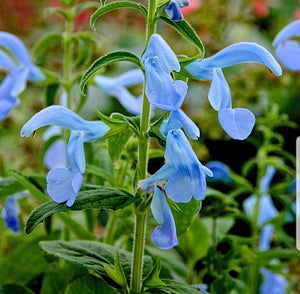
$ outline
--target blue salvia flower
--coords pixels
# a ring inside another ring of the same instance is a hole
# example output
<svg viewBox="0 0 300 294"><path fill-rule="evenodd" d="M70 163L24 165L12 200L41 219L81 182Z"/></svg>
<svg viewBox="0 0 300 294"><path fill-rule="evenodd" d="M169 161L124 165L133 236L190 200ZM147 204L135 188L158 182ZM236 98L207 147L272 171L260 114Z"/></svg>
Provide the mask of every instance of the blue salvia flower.
<svg viewBox="0 0 300 294"><path fill-rule="evenodd" d="M152 242L159 248L167 250L172 248L178 245L178 242L176 234L176 229L174 219L171 210L163 193L160 188L155 185L153 197L151 205L151 210L154 217L157 222L161 224L161 226L155 228L152 234Z"/></svg>
<svg viewBox="0 0 300 294"><path fill-rule="evenodd" d="M129 92L126 88L135 85L143 83L144 79L143 72L139 69L134 69L123 74L117 77L106 77L99 75L95 76L94 80L95 82L103 92L118 99L118 100L126 109L128 111L134 114L139 115L142 113L142 109L143 99L142 95L138 97L136 97ZM151 107L151 116L153 111L153 107Z"/></svg>
<svg viewBox="0 0 300 294"><path fill-rule="evenodd" d="M19 207L15 197L12 195L13 196L8 196L6 200L5 205L2 211L1 215L4 220L6 226L10 229L15 232L18 232L19 230L19 222L18 217L19 211Z"/></svg>
<svg viewBox="0 0 300 294"><path fill-rule="evenodd" d="M211 57L200 60L193 61L184 68L192 75L197 78L207 80L212 80L211 86L208 95L210 103L215 110L218 111L218 117L222 127L228 135L235 139L241 140L245 139L250 135L255 123L255 117L253 113L246 109L240 108L232 108L231 95L229 86L223 74L222 69L236 64L248 62L254 62L262 64L268 67L275 75L280 76L282 71L280 66L272 55L264 48L257 44L253 43L242 42L230 46L220 51Z"/></svg>
<svg viewBox="0 0 300 294"><path fill-rule="evenodd" d="M206 189L206 175L212 176L212 172L201 164L198 159L184 134L182 130L178 129L179 130L173 130L168 132L166 145L165 158L167 163L150 178L139 182L138 186L146 192L149 193L153 190L155 184L159 182L168 181L164 188L169 198L178 203L188 203L194 195L195 200L201 200L204 198Z"/></svg>
<svg viewBox="0 0 300 294"><path fill-rule="evenodd" d="M261 272L263 276L263 282L259 289L259 293L262 294L271 294L269 293L276 294L285 294L288 283L287 279L283 276L279 274L277 274L265 268L261 268Z"/></svg>
<svg viewBox="0 0 300 294"><path fill-rule="evenodd" d="M167 13L171 20L175 21L179 21L183 19L183 17L182 13L180 9L181 8L189 6L189 1L185 0L172 0L165 6L164 11Z"/></svg>
<svg viewBox="0 0 300 294"><path fill-rule="evenodd" d="M179 109L183 103L187 90L187 84L184 82L179 80L173 81L173 80L170 74L173 71L180 71L180 65L176 56L169 46L160 35L156 34L151 36L147 49L144 54L142 60L145 67L146 84L145 91L150 103L156 107L166 110L171 111Z"/></svg>
<svg viewBox="0 0 300 294"><path fill-rule="evenodd" d="M188 137L189 137L194 140L197 140L200 136L200 131L199 129L193 121L180 109L172 111L171 112L169 118L161 124L160 130L161 134L165 137L167 137L168 132L171 130L176 130L182 128L183 128Z"/></svg>
<svg viewBox="0 0 300 294"><path fill-rule="evenodd" d="M101 138L111 129L104 122L98 121L86 121L70 110L62 106L50 106L36 114L25 124L21 130L21 136L28 136L39 128L48 125L53 125L66 128L72 130L67 149L67 156L68 168L55 168L50 171L47 176L47 189L48 193L53 200L60 203L67 201L67 206L72 206L80 188L82 180L82 175L85 170L85 160L84 156L83 143L93 141Z"/></svg>
<svg viewBox="0 0 300 294"><path fill-rule="evenodd" d="M265 251L269 249L271 243L272 237L274 230L274 226L271 224L264 224L278 215L278 212L274 205L270 195L267 194L269 188L273 177L276 171L273 166L269 166L267 169L266 175L262 178L260 186L260 192L262 195L259 199L259 204L258 225L262 228L261 232L259 244L260 251ZM243 204L244 209L246 213L250 217L252 217L254 208L257 202L257 195L252 195L246 199Z"/></svg>
<svg viewBox="0 0 300 294"><path fill-rule="evenodd" d="M276 48L276 54L280 62L287 68L292 71L300 71L300 50L299 43L294 40L288 40L291 38L300 36L300 20L296 20L288 25L283 29L279 32L275 39L274 38L273 44Z"/></svg>
<svg viewBox="0 0 300 294"><path fill-rule="evenodd" d="M5 119L9 113L11 109L19 104L18 96L25 88L27 80L31 82L36 82L44 80L45 78L44 74L36 67L35 67L31 61L28 53L25 47L21 41L15 36L11 34L4 32L0 32L0 45L12 53L16 60L14 60L7 54L4 51L0 50L0 67L6 72L8 72L7 76L5 77L0 86L0 121Z"/></svg>
<svg viewBox="0 0 300 294"><path fill-rule="evenodd" d="M213 176L208 178L209 181L214 182L232 183L233 181L229 169L224 163L217 161L211 161L206 164L206 167L210 169L212 171L213 175Z"/></svg>

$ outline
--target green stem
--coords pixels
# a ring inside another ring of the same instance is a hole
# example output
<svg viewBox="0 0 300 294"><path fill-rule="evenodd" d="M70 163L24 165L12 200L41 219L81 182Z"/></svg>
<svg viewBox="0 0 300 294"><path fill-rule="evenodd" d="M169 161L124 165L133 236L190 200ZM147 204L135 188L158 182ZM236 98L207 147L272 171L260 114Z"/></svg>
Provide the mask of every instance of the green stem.
<svg viewBox="0 0 300 294"><path fill-rule="evenodd" d="M105 236L103 240L103 243L110 244L112 244L113 238L113 232L115 225L116 222L118 218L117 215L117 213L112 211L110 214L108 222Z"/></svg>
<svg viewBox="0 0 300 294"><path fill-rule="evenodd" d="M86 211L85 209L85 215L88 231L92 233L94 229L94 224L93 211L91 209L87 209Z"/></svg>
<svg viewBox="0 0 300 294"><path fill-rule="evenodd" d="M136 293L140 293L142 285L142 275L144 247L145 237L145 227L146 223L147 209L144 211L140 211L138 206L135 209L136 218L135 219L135 231L133 252L132 271L132 276L130 288ZM145 93L145 86L144 84L143 99L143 105L140 129L140 132L138 148L138 179L145 179L147 175L148 153L148 148L149 140L148 131L150 119L150 104L147 97ZM151 36L155 33L156 29L156 23L157 21L155 16L156 10L156 0L149 0L148 7L148 11L146 39L146 46L147 48Z"/></svg>

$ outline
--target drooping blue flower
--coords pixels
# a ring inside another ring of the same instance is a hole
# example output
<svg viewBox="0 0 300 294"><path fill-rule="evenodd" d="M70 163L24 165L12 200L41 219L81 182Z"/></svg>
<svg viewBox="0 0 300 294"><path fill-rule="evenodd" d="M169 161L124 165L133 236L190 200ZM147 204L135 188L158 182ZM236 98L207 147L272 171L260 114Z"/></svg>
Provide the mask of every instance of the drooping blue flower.
<svg viewBox="0 0 300 294"><path fill-rule="evenodd" d="M171 111L179 109L183 103L187 90L187 84L184 82L179 80L173 81L173 80L170 74L173 70L178 72L180 70L180 66L176 56L172 50L159 34L155 34L151 36L147 49L144 54L142 60L145 67L146 84L145 91L150 103L156 107L166 110Z"/></svg>
<svg viewBox="0 0 300 294"><path fill-rule="evenodd" d="M211 57L204 59L200 61L196 60L186 66L185 69L192 75L197 78L212 81L208 96L210 103L215 110L218 111L218 117L222 127L228 135L235 139L242 140L246 139L253 129L255 122L255 116L251 111L241 108L232 108L231 95L229 86L222 71L222 68L231 66L239 63L250 62L254 62L262 64L268 67L274 74L278 76L282 74L280 66L275 59L266 49L259 45L254 43L247 43L245 42L232 45L220 51Z"/></svg>
<svg viewBox="0 0 300 294"><path fill-rule="evenodd" d="M180 9L181 8L189 6L189 1L187 0L172 0L165 6L164 11L167 13L171 20L175 21L179 21L183 19L183 17L182 13Z"/></svg>
<svg viewBox="0 0 300 294"><path fill-rule="evenodd" d="M209 181L214 182L232 183L233 180L230 174L230 172L228 168L224 163L217 161L212 161L206 164L207 169L208 168L212 171L213 175L213 176L208 178Z"/></svg>
<svg viewBox="0 0 300 294"><path fill-rule="evenodd" d="M271 294L269 293L276 294L285 294L288 283L287 279L283 276L279 274L275 273L271 271L266 268L261 268L261 272L263 276L263 282L259 290L260 294Z"/></svg>
<svg viewBox="0 0 300 294"><path fill-rule="evenodd" d="M13 107L18 105L19 101L18 96L25 88L27 80L32 82L36 82L44 80L45 78L44 74L36 67L32 63L25 47L19 39L15 36L11 34L4 32L0 32L0 45L12 53L15 58L15 61L7 54L4 51L0 50L0 66L7 74L0 86L0 121L5 119L10 111Z"/></svg>
<svg viewBox="0 0 300 294"><path fill-rule="evenodd" d="M200 131L199 129L193 121L180 109L172 111L171 112L169 118L161 124L160 130L161 134L165 137L167 137L168 132L171 130L176 130L182 128L183 128L188 137L189 137L194 140L197 140L200 136Z"/></svg>
<svg viewBox="0 0 300 294"><path fill-rule="evenodd" d="M18 232L19 230L19 222L18 217L19 211L19 207L15 197L12 195L13 196L8 196L6 200L5 205L2 211L1 215L4 220L6 226L10 229L15 232Z"/></svg>
<svg viewBox="0 0 300 294"><path fill-rule="evenodd" d="M72 130L67 149L67 156L68 168L55 168L50 171L47 176L47 189L48 193L53 200L60 203L67 201L67 206L72 206L80 188L82 181L82 175L85 170L85 160L84 156L83 143L99 139L105 135L110 129L106 124L100 121L86 121L70 110L61 106L50 106L36 114L25 124L21 130L21 136L30 136L30 134L39 128L48 125L53 125L63 127Z"/></svg>
<svg viewBox="0 0 300 294"><path fill-rule="evenodd" d="M278 212L274 205L270 195L267 193L271 183L273 177L276 171L273 166L268 166L266 174L262 179L260 185L260 191L263 195L257 200L257 195L252 195L245 200L243 204L244 210L248 217L253 217L254 209L258 200L259 202L258 220L258 224L261 228L260 240L259 241L260 245L259 247L261 251L265 251L269 249L271 244L274 228L272 224L264 224L266 223L278 215Z"/></svg>
<svg viewBox="0 0 300 294"><path fill-rule="evenodd" d="M136 97L129 92L126 88L135 85L143 83L144 79L143 72L139 69L134 69L123 74L117 77L106 77L99 75L95 76L94 80L101 90L105 93L118 99L119 102L130 112L139 116L142 112L143 98L142 96ZM151 107L151 116L153 111L153 107Z"/></svg>
<svg viewBox="0 0 300 294"><path fill-rule="evenodd" d="M165 155L166 164L151 177L145 180L139 182L138 186L149 194L153 189L156 183L165 181L169 179L164 188L169 198L178 203L188 203L194 195L195 200L201 200L204 198L206 189L206 175L212 176L212 172L201 164L198 159L184 134L181 129L168 131Z"/></svg>
<svg viewBox="0 0 300 294"><path fill-rule="evenodd" d="M156 227L152 234L152 240L155 245L161 249L168 250L178 245L178 242L176 234L176 229L174 219L171 210L163 193L160 188L155 185L153 197L151 205L151 210L154 217L157 222L162 225Z"/></svg>
<svg viewBox="0 0 300 294"><path fill-rule="evenodd" d="M287 68L292 71L300 71L300 47L298 42L294 40L289 40L290 38L300 36L300 20L296 20L288 25L278 33L273 42L273 44L276 48L276 54L280 62Z"/></svg>

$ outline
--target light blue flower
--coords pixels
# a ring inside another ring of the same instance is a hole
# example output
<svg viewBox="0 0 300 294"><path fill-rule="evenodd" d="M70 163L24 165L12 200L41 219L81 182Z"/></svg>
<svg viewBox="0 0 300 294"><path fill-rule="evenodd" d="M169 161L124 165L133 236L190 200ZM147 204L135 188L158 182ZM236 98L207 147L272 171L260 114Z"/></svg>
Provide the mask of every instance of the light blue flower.
<svg viewBox="0 0 300 294"><path fill-rule="evenodd" d="M182 128L183 128L188 137L189 137L194 140L197 140L200 136L200 131L196 124L180 109L172 111L171 111L170 115L168 119L169 120L164 121L161 126L160 129L161 134L165 137L167 137L168 132L171 130L176 130Z"/></svg>
<svg viewBox="0 0 300 294"><path fill-rule="evenodd" d="M173 70L178 72L180 70L180 66L176 56L172 50L159 34L155 34L151 36L147 49L144 54L142 60L145 67L146 84L145 91L150 103L156 107L170 111L176 110L180 108L186 95L187 89L187 84L184 82L179 80L173 81L173 80L170 74Z"/></svg>
<svg viewBox="0 0 300 294"><path fill-rule="evenodd" d="M258 224L262 228L259 241L260 245L259 247L261 251L265 251L269 249L271 244L273 232L274 232L274 228L272 224L264 224L269 221L278 215L278 212L274 205L270 195L267 193L271 183L273 177L276 171L273 166L268 166L266 174L262 179L260 185L260 191L262 194L258 201L256 195L252 195L245 200L243 204L244 210L248 217L253 217L253 212L256 204L259 200Z"/></svg>
<svg viewBox="0 0 300 294"><path fill-rule="evenodd" d="M2 211L1 215L4 220L6 226L10 229L15 232L18 232L19 230L19 219L18 221L19 208L18 204L13 194L12 196L8 196L6 200L5 205Z"/></svg>
<svg viewBox="0 0 300 294"><path fill-rule="evenodd" d="M181 11L180 8L189 6L189 1L183 0L172 0L165 6L164 11L167 13L171 20L175 21L179 21L183 19L183 16Z"/></svg>
<svg viewBox="0 0 300 294"><path fill-rule="evenodd" d="M262 294L271 294L269 293L276 294L285 294L288 283L287 279L283 276L279 274L277 274L265 268L261 268L261 272L263 276L263 282L261 286L260 285L259 293Z"/></svg>
<svg viewBox="0 0 300 294"><path fill-rule="evenodd" d="M218 111L218 117L222 127L228 135L235 139L242 140L246 139L250 135L255 123L255 116L251 111L241 108L232 108L231 95L229 86L221 69L227 67L240 63L249 62L254 62L262 64L268 67L277 77L283 73L280 66L275 59L266 49L259 45L254 43L247 43L245 42L232 45L220 51L211 57L200 60L193 61L184 68L192 75L197 78L207 80L212 80L211 86L208 95L210 103L215 110Z"/></svg>
<svg viewBox="0 0 300 294"><path fill-rule="evenodd" d="M6 77L5 77L0 86L0 121L5 119L10 111L13 107L19 105L19 100L17 96L25 89L26 84L27 80L32 82L36 82L44 80L45 78L44 74L36 67L32 63L25 47L19 39L13 35L5 32L0 32L0 45L12 53L15 58L15 61L7 54L4 51L0 50L0 67L4 69L7 73Z"/></svg>
<svg viewBox="0 0 300 294"><path fill-rule="evenodd" d="M291 38L300 36L300 20L296 20L288 25L283 29L279 32L275 39L274 38L273 44L276 48L276 54L280 62L287 68L292 71L300 71L300 50L299 43L294 40L288 40Z"/></svg>
<svg viewBox="0 0 300 294"><path fill-rule="evenodd" d="M155 185L153 197L151 205L151 210L154 217L159 224L162 224L158 227L156 227L152 234L152 242L158 247L162 249L168 250L178 245L178 242L176 234L176 229L174 219L171 210L163 193L160 188Z"/></svg>
<svg viewBox="0 0 300 294"><path fill-rule="evenodd" d="M165 181L169 179L164 188L169 198L178 203L188 203L194 195L195 200L201 200L204 198L206 189L206 175L212 176L212 172L201 164L198 159L184 134L182 130L178 129L179 130L172 130L168 132L166 145L165 158L167 163L150 178L139 182L138 186L143 190L148 193L152 191L156 183Z"/></svg>
<svg viewBox="0 0 300 294"><path fill-rule="evenodd" d="M117 77L106 77L99 75L95 76L94 81L102 91L106 94L117 98L120 103L126 108L126 110L134 114L139 115L142 113L143 98L142 95L136 97L129 92L126 88L135 85L143 83L144 79L143 72L139 69L135 69L127 72ZM153 114L153 108L151 105L151 117Z"/></svg>
<svg viewBox="0 0 300 294"><path fill-rule="evenodd" d="M217 161L212 161L206 164L207 169L208 168L213 172L213 176L208 178L209 181L214 182L232 183L233 181L232 176L231 178L230 172L228 168L224 163Z"/></svg>
<svg viewBox="0 0 300 294"><path fill-rule="evenodd" d="M53 200L60 203L67 201L67 206L72 206L80 188L82 181L82 175L85 170L85 160L84 156L83 143L99 139L105 135L110 129L106 124L100 121L86 121L70 110L62 106L50 106L36 114L25 124L21 130L21 136L30 136L30 134L39 128L47 125L51 125L63 127L72 130L68 145L67 146L67 156L68 168L55 168L50 171L47 176L47 189L48 193Z"/></svg>

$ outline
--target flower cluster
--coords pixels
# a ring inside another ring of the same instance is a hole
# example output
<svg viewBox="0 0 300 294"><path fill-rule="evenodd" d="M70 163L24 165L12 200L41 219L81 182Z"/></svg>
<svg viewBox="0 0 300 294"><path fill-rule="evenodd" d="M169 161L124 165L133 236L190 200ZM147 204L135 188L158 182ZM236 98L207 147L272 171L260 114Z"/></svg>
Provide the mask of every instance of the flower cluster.
<svg viewBox="0 0 300 294"><path fill-rule="evenodd" d="M18 95L25 89L27 81L36 82L44 80L45 78L44 74L36 67L32 63L25 47L21 41L15 36L6 32L0 32L0 45L9 51L13 55L14 59L9 56L4 50L0 50L0 71L7 74L0 86L0 121L4 120L8 115L12 108L19 105Z"/></svg>
<svg viewBox="0 0 300 294"><path fill-rule="evenodd" d="M164 10L170 18L170 19L174 21L178 21L183 19L183 16L181 11L180 8L187 7L189 6L189 0L172 0L165 6Z"/></svg>
<svg viewBox="0 0 300 294"><path fill-rule="evenodd" d="M67 147L66 156L68 167L56 167L50 170L47 176L47 192L54 201L61 203L67 201L66 206L72 206L78 193L82 183L82 175L85 171L84 142L88 142L100 139L102 137L111 129L104 122L96 121L86 121L70 110L62 106L51 106L42 110L36 114L25 124L21 130L21 137L26 136L27 137L36 130L41 127L48 125L63 127L71 130L71 133Z"/></svg>

